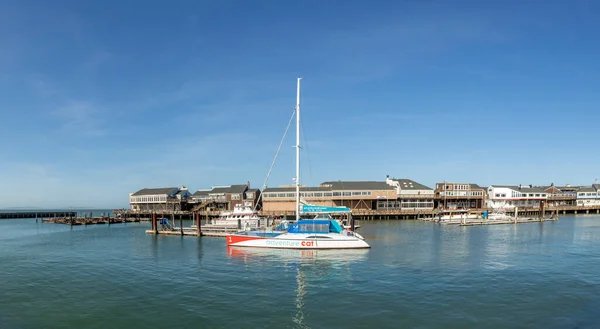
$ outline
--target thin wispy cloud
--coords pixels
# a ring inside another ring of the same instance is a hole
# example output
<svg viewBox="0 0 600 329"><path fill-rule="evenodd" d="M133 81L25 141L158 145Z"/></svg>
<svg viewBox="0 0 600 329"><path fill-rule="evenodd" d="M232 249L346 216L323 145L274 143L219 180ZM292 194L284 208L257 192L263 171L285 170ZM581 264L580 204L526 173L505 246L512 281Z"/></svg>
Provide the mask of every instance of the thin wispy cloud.
<svg viewBox="0 0 600 329"><path fill-rule="evenodd" d="M73 133L78 135L93 136L104 136L107 132L105 125L105 120L101 117L102 112L97 106L90 102L76 100L72 100L67 102L64 106L59 107L54 113L61 126L62 132Z"/></svg>
<svg viewBox="0 0 600 329"><path fill-rule="evenodd" d="M47 206L64 199L63 205L94 200L125 207L128 193L143 187L183 185L198 188L251 181L254 186L261 185L295 104L295 77L303 76L302 100L304 141L303 161L304 182L313 184L336 179L380 179L387 174L429 183L457 177L483 184L492 176L494 183L516 181L546 182L550 174L554 181L586 181L595 176L597 159L593 153L574 169L569 160L588 150L598 116L597 74L600 70L594 33L600 24L592 15L597 5L590 2L557 2L541 5L536 2L382 2L374 4L355 2L309 2L294 8L284 2L271 6L244 6L242 1L177 4L148 4L140 16L135 6L116 6L107 12L105 5L91 2L70 6L60 3L39 2L34 5L0 1L0 109L2 113L0 147L7 158L17 159L24 170L0 170L0 184L8 187L0 199L17 204L28 189L52 194L52 202L41 194L34 199ZM270 180L270 186L289 184L295 170L292 129Z"/></svg>

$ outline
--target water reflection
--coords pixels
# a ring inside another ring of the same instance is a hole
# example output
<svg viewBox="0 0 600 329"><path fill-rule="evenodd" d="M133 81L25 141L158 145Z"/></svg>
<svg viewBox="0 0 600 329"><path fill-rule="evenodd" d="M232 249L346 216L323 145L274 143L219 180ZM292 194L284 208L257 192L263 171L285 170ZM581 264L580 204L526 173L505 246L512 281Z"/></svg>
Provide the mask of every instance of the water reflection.
<svg viewBox="0 0 600 329"><path fill-rule="evenodd" d="M344 269L349 270L349 265L367 260L369 250L362 249L352 250L308 250L286 249L256 248L247 248L227 247L227 253L229 258L240 260L247 266L251 264L263 264L271 262L276 262L295 269L296 273L296 285L294 302L296 311L292 317L292 320L296 328L309 328L305 322L306 315L304 314L305 297L310 278L320 278L329 276L334 272Z"/></svg>

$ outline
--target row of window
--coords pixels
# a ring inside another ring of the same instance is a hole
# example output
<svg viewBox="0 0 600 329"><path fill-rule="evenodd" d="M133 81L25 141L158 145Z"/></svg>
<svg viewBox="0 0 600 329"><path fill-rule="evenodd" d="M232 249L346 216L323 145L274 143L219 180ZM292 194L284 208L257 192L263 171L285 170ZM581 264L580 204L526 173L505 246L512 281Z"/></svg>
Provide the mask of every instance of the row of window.
<svg viewBox="0 0 600 329"><path fill-rule="evenodd" d="M541 201L535 200L517 200L513 201L508 201L507 203L508 205L519 206L524 206L522 207L529 206L539 206L540 202Z"/></svg>
<svg viewBox="0 0 600 329"><path fill-rule="evenodd" d="M432 201L405 200L400 201L377 201L377 209L390 209L411 208L433 208L434 204Z"/></svg>
<svg viewBox="0 0 600 329"><path fill-rule="evenodd" d="M165 195L159 196L161 195L158 195L154 196L131 196L130 198L130 202L133 203L140 203L159 202L166 202L167 199Z"/></svg>
<svg viewBox="0 0 600 329"><path fill-rule="evenodd" d="M483 196L483 191L447 191L439 193L443 196Z"/></svg>
<svg viewBox="0 0 600 329"><path fill-rule="evenodd" d="M516 197L540 197L544 198L547 196L545 193L539 194L541 193L535 194L528 194L524 193L520 194L520 193L513 192L511 196L511 197L515 198ZM505 198L507 194L503 193L496 193L495 196L497 198Z"/></svg>
<svg viewBox="0 0 600 329"><path fill-rule="evenodd" d="M589 197L600 196L600 192L596 193L597 192L579 192L578 195L578 197L582 197L586 196Z"/></svg>
<svg viewBox="0 0 600 329"><path fill-rule="evenodd" d="M331 197L348 196L348 197L353 196L371 196L373 192L369 191L354 191L352 192L300 192L300 197L307 198ZM263 196L265 198L292 198L296 196L296 192L278 193L270 192L272 193L264 193Z"/></svg>

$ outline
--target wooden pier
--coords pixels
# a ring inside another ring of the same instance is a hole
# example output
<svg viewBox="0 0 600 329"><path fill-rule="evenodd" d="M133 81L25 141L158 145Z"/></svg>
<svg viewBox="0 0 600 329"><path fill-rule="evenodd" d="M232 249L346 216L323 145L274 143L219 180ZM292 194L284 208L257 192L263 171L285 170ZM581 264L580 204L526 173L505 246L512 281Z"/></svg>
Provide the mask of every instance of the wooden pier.
<svg viewBox="0 0 600 329"><path fill-rule="evenodd" d="M4 212L0 213L0 219L19 219L30 218L28 219L35 218L47 218L68 217L76 217L78 212L64 212L66 211L54 212L45 211L37 212L28 211L24 212L16 211L14 212Z"/></svg>
<svg viewBox="0 0 600 329"><path fill-rule="evenodd" d="M496 220L492 219L477 219L455 220L447 220L439 222L440 224L447 225L470 226L490 225L513 224L542 222L549 221L555 221L559 219L555 217L550 218L523 218L501 219Z"/></svg>
<svg viewBox="0 0 600 329"><path fill-rule="evenodd" d="M141 220L137 218L131 218L115 217L117 218L109 217L58 217L56 218L42 219L42 223L64 224L73 226L74 225L84 225L107 224L114 224L125 223L138 222Z"/></svg>
<svg viewBox="0 0 600 329"><path fill-rule="evenodd" d="M172 216L173 220L169 222L166 218L158 219L156 214L152 214L151 219L152 228L146 231L147 234L160 235L198 236L224 237L228 234L235 233L239 231L240 224L231 226L210 224L206 224L202 225L201 217L199 213L194 213L191 217L197 224L189 227L183 227L183 216L179 216L179 226L173 225L177 222L174 215Z"/></svg>
<svg viewBox="0 0 600 329"><path fill-rule="evenodd" d="M359 220L415 220L419 219L424 220L429 220L434 219L439 215L440 211L436 209L403 208L405 209L381 209L377 210L367 209L352 209L352 217ZM519 216L526 217L539 217L541 213L547 215L557 213L561 215L573 214L577 215L586 214L600 214L600 205L587 207L571 206L547 206L543 209L536 207L524 207L518 209ZM115 210L113 214L117 215L144 218L147 220L151 217L153 213L159 216L171 217L173 219L179 218L188 219L193 219L196 215L200 215L204 219L211 219L218 218L221 214L221 210L191 212L189 211L157 211L135 212L127 210ZM263 217L270 217L291 218L295 217L294 211L260 211L259 215ZM471 209L470 212L482 215L484 212L491 213L492 209Z"/></svg>

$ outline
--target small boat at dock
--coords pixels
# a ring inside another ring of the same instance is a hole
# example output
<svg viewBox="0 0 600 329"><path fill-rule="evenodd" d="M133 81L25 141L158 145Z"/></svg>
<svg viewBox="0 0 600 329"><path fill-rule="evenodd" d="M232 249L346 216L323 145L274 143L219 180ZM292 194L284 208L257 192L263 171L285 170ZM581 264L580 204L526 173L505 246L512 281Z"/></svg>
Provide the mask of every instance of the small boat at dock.
<svg viewBox="0 0 600 329"><path fill-rule="evenodd" d="M238 227L243 230L247 230L258 229L260 225L261 220L265 221L267 219L263 219L259 216L257 211L248 206L236 205L233 211L222 212L219 218L215 220L214 225L220 225L230 227Z"/></svg>

